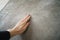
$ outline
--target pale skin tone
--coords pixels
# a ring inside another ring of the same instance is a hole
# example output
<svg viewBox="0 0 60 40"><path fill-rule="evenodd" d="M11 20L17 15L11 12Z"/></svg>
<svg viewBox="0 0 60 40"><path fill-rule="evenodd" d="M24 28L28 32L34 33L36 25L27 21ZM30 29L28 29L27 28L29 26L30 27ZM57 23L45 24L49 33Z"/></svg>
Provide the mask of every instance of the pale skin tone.
<svg viewBox="0 0 60 40"><path fill-rule="evenodd" d="M29 16L31 15L28 15L25 17L21 20L13 27L13 28L6 30L10 32L11 37L15 36L16 35L21 34L26 30L30 23L30 21L29 21L31 17Z"/></svg>

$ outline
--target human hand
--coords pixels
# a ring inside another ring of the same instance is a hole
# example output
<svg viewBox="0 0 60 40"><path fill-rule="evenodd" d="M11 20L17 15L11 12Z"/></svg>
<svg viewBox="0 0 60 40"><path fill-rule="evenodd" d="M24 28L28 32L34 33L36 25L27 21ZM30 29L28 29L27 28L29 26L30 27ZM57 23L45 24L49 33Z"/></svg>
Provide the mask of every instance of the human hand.
<svg viewBox="0 0 60 40"><path fill-rule="evenodd" d="M31 15L27 15L27 16L17 23L16 26L11 29L6 30L9 31L11 36L12 37L19 34L22 34L26 29L29 25L30 23L30 21L29 21L31 17L29 16Z"/></svg>

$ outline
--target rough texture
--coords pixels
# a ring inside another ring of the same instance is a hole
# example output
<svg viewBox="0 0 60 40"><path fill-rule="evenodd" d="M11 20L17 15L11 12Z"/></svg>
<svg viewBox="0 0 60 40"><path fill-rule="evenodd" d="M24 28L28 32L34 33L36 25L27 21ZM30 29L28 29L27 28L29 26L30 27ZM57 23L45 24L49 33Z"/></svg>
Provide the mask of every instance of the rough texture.
<svg viewBox="0 0 60 40"><path fill-rule="evenodd" d="M10 0L8 4L6 6L0 13L0 30L6 30L6 29L14 27L16 23L26 15L29 14L32 16L31 23L31 24L28 29L25 33L26 34L20 35L18 35L10 39L13 40L60 40L60 0Z"/></svg>

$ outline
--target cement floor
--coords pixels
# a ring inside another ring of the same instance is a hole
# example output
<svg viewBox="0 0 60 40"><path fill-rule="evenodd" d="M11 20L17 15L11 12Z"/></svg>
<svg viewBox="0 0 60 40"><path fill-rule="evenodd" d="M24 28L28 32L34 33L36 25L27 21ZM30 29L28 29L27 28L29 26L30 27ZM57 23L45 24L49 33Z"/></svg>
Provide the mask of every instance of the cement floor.
<svg viewBox="0 0 60 40"><path fill-rule="evenodd" d="M5 6L3 10L0 11L0 30L4 30L14 27L16 23L26 15L29 14L32 16L31 23L31 24L26 32L22 35L18 35L10 39L13 40L60 40L60 0L10 0L6 6Z"/></svg>

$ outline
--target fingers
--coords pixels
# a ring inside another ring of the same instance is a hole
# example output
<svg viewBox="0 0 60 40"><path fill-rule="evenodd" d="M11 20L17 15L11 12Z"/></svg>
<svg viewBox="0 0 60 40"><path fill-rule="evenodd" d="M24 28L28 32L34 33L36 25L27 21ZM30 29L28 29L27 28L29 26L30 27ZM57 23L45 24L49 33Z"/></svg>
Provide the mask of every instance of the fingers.
<svg viewBox="0 0 60 40"><path fill-rule="evenodd" d="M24 19L23 18L19 24L23 26L26 25L26 24L30 19L31 18L30 15L27 15Z"/></svg>
<svg viewBox="0 0 60 40"><path fill-rule="evenodd" d="M16 26L18 26L25 25L30 19L31 18L30 15L27 15L27 16L22 19L22 20L18 22Z"/></svg>
<svg viewBox="0 0 60 40"><path fill-rule="evenodd" d="M23 28L24 30L29 26L30 22L30 21L27 23L26 24Z"/></svg>
<svg viewBox="0 0 60 40"><path fill-rule="evenodd" d="M22 28L21 33L23 33L29 25L31 23L29 22Z"/></svg>
<svg viewBox="0 0 60 40"><path fill-rule="evenodd" d="M32 16L28 15L23 19L22 20L21 22L24 23L28 22L28 19L29 21L31 17Z"/></svg>
<svg viewBox="0 0 60 40"><path fill-rule="evenodd" d="M28 15L21 20L24 21L29 20L30 16L31 15Z"/></svg>

